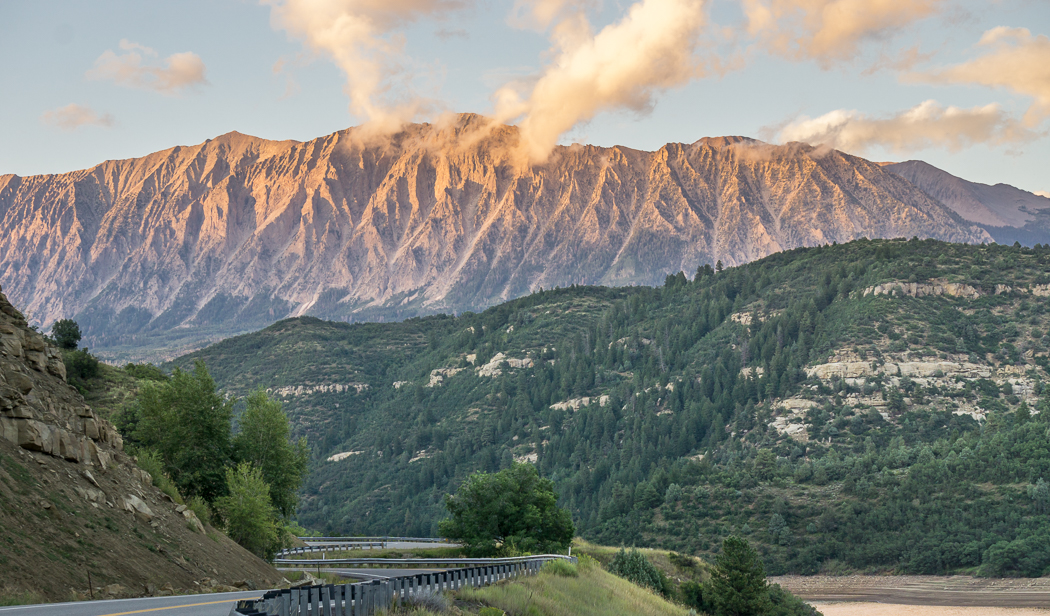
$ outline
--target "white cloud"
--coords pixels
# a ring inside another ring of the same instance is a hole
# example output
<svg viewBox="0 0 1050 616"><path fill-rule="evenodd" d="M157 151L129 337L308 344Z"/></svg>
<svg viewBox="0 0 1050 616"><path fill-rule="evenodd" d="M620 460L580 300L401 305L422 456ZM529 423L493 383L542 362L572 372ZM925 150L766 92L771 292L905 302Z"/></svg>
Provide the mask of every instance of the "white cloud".
<svg viewBox="0 0 1050 616"><path fill-rule="evenodd" d="M778 136L781 142L799 141L817 145L819 144L854 153L862 153L873 147L882 147L898 153L905 153L932 147L939 147L957 151L977 144L1002 145L1024 143L1040 136L994 104L968 109L942 106L931 99L909 110L885 117L874 117L854 111L836 110L817 118L801 117L781 129Z"/></svg>
<svg viewBox="0 0 1050 616"><path fill-rule="evenodd" d="M1035 191L1034 194L1047 198L1050 198L1050 191Z"/></svg>
<svg viewBox="0 0 1050 616"><path fill-rule="evenodd" d="M199 56L191 52L177 53L160 60L153 49L124 39L119 42L120 54L108 49L95 62L94 67L85 73L87 78L98 80L108 80L123 86L152 90L168 95L174 95L208 83L205 77L205 65Z"/></svg>
<svg viewBox="0 0 1050 616"><path fill-rule="evenodd" d="M746 32L771 52L797 59L814 59L826 68L837 61L851 60L859 54L861 43L882 38L941 11L945 4L945 0L741 0L747 21Z"/></svg>
<svg viewBox="0 0 1050 616"><path fill-rule="evenodd" d="M663 90L684 84L702 74L695 53L704 21L703 0L641 0L633 4L622 19L593 35L582 9L584 3L552 0L536 5L545 11L534 15L539 24L551 19L552 62L532 84L509 84L496 93L496 116L501 122L521 118L520 126L534 161L545 158L561 136L579 123L588 121L600 112L621 109L645 112L652 108L656 94Z"/></svg>
<svg viewBox="0 0 1050 616"><path fill-rule="evenodd" d="M68 131L72 131L84 126L93 125L105 127L111 127L114 123L114 117L108 113L100 114L88 107L76 104L70 104L57 109L45 111L39 119L44 123Z"/></svg>
<svg viewBox="0 0 1050 616"><path fill-rule="evenodd" d="M968 84L1005 88L1014 92L1034 99L1025 117L1025 121L1031 126L1037 125L1050 115L1050 38L1043 35L1033 35L1028 29L998 27L986 31L978 43L978 47L987 51L977 58L948 68L906 75L906 80L935 83Z"/></svg>
<svg viewBox="0 0 1050 616"><path fill-rule="evenodd" d="M332 60L346 75L345 93L350 97L350 111L365 117L374 124L393 128L414 117L425 104L419 97L410 92L391 93L391 81L405 75L404 38L396 30L422 18L438 18L471 4L473 0L259 0L262 4L271 6L271 26L284 30L292 37L302 41L311 52L321 54Z"/></svg>

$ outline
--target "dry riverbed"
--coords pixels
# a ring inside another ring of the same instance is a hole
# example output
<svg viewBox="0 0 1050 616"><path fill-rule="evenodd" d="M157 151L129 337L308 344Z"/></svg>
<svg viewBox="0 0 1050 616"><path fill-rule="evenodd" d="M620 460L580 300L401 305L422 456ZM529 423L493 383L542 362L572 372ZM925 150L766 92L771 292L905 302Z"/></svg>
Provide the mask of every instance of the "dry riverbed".
<svg viewBox="0 0 1050 616"><path fill-rule="evenodd" d="M815 605L827 616L851 615L864 616L985 616L1050 616L1050 578L993 579L962 576L778 576L769 579Z"/></svg>
<svg viewBox="0 0 1050 616"><path fill-rule="evenodd" d="M814 601L810 603L825 616L1045 616L1050 615L1050 609L1030 608L930 606L885 604L881 603L848 602L830 603Z"/></svg>

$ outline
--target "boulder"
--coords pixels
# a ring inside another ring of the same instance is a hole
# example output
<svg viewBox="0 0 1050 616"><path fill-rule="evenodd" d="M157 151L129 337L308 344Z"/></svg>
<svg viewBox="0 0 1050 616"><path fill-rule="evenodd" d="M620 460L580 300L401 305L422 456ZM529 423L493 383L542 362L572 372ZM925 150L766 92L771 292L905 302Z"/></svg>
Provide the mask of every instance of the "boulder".
<svg viewBox="0 0 1050 616"><path fill-rule="evenodd" d="M12 357L22 357L23 350L20 338L15 334L15 330L5 323L12 331L10 333L0 330L0 352L8 355Z"/></svg>
<svg viewBox="0 0 1050 616"><path fill-rule="evenodd" d="M97 422L93 419L84 419L84 434L89 438L95 440L99 440L99 427Z"/></svg>
<svg viewBox="0 0 1050 616"><path fill-rule="evenodd" d="M28 376L17 371L10 371L5 374L5 378L8 384L23 395L27 395L32 390L34 386L33 380Z"/></svg>
<svg viewBox="0 0 1050 616"><path fill-rule="evenodd" d="M193 529L202 534L206 534L206 530L202 522L198 519L193 511L188 509L181 512L182 514L187 521L189 525L193 527Z"/></svg>
<svg viewBox="0 0 1050 616"><path fill-rule="evenodd" d="M19 418L14 420L16 435L15 443L24 449L31 451L37 451L50 454L54 449L54 434L52 428L48 425L32 419Z"/></svg>
<svg viewBox="0 0 1050 616"><path fill-rule="evenodd" d="M42 351L37 351L26 351L25 356L30 365L37 371L43 372L47 371L48 361L46 354Z"/></svg>
<svg viewBox="0 0 1050 616"><path fill-rule="evenodd" d="M124 509L134 514L139 519L144 522L150 522L154 516L147 504L138 497L134 495L129 495L124 497L123 502Z"/></svg>

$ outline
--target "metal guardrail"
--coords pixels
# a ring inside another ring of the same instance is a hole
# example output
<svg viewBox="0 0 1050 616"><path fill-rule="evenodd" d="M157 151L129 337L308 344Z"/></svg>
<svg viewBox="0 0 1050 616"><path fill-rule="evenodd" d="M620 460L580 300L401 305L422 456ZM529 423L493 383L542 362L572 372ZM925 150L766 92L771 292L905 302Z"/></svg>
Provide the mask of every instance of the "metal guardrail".
<svg viewBox="0 0 1050 616"><path fill-rule="evenodd" d="M525 557L496 559L457 559L462 560L483 561L490 564L441 572L396 577L385 580L269 591L259 600L239 601L231 611L230 616L373 616L378 610L390 608L399 603L409 603L416 597L467 587L480 587L513 577L536 574L545 563L554 560L567 560L575 564L578 559L562 555L542 555ZM442 559L399 559L417 561ZM324 564L332 564L336 561L319 561Z"/></svg>
<svg viewBox="0 0 1050 616"><path fill-rule="evenodd" d="M280 551L275 555L278 557L283 557L295 554L306 554L306 553L343 551L359 549L365 550L376 549L382 549L386 545L382 542L340 542L335 544L313 545L308 545L304 547L287 548Z"/></svg>
<svg viewBox="0 0 1050 616"><path fill-rule="evenodd" d="M561 555L544 555L540 556L496 558L411 558L401 559L379 558L306 559L274 559L273 565L299 565L308 567L340 565L367 565L428 566L441 565L456 566L481 565L498 565L519 563L523 560L539 558L552 559L567 559L571 557Z"/></svg>
<svg viewBox="0 0 1050 616"><path fill-rule="evenodd" d="M445 538L411 537L381 536L373 537L298 537L298 539L307 543L316 542L395 542L442 543L450 543L449 539Z"/></svg>
<svg viewBox="0 0 1050 616"><path fill-rule="evenodd" d="M323 553L328 552L362 549L385 549L388 543L395 542L430 543L452 545L448 539L442 538L396 537L297 537L308 545L304 547L287 548L280 551L275 555L279 558L297 554L303 554L319 552Z"/></svg>

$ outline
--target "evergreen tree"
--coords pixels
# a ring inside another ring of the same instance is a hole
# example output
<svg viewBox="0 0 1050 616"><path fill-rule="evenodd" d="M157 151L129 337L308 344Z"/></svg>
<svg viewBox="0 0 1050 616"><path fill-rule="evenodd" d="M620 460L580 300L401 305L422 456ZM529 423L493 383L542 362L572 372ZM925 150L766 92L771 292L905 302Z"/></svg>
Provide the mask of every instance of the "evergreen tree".
<svg viewBox="0 0 1050 616"><path fill-rule="evenodd" d="M74 320L68 319L62 319L55 322L52 326L52 337L58 346L67 350L75 350L82 338L82 333L78 325Z"/></svg>
<svg viewBox="0 0 1050 616"><path fill-rule="evenodd" d="M758 616L766 613L770 605L763 565L756 552L745 539L730 535L722 543L722 553L716 558L716 567L712 574L711 580L713 599L717 616Z"/></svg>

